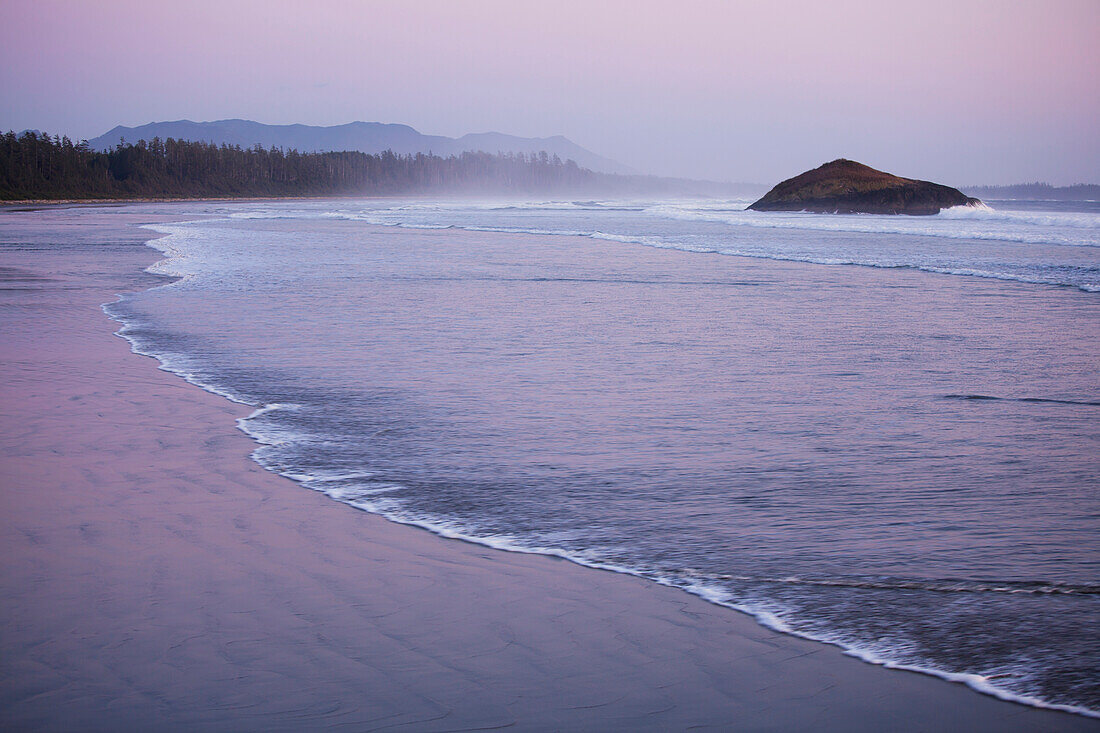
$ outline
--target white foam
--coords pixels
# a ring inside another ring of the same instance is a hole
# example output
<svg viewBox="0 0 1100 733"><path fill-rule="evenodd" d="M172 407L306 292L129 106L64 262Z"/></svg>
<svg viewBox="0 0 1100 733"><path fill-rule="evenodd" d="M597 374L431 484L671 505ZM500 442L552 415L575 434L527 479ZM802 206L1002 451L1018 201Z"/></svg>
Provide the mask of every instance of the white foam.
<svg viewBox="0 0 1100 733"><path fill-rule="evenodd" d="M1069 286L1088 292L1100 292L1100 271L1095 279L1087 271L1055 270L1026 261L1001 264L983 261L982 253L967 247L952 253L940 246L925 258L913 244L896 251L884 250L865 253L861 239L833 255L823 245L801 250L789 243L770 248L766 239L757 246L745 246L744 236L725 240L719 235L701 242L674 237L625 233L599 229L589 230L455 219L463 213L476 219L491 218L510 211L622 210L624 202L522 202L518 203L418 202L363 208L282 211L238 212L230 216L242 218L321 218L414 229L445 229L554 236L574 236L670 249L826 265L848 265L887 268L903 267L941 275L966 276L1034 284ZM929 217L905 217L880 215L829 215L744 211L743 201L673 201L645 204L634 202L633 216L668 221L700 221L731 227L861 234L893 234L951 240L997 241L1021 245L1100 247L1100 213L1075 213L1000 211L983 204L955 207ZM572 221L567 212L563 221Z"/></svg>
<svg viewBox="0 0 1100 733"><path fill-rule="evenodd" d="M1042 227L1060 227L1087 230L1100 230L1100 214L1069 212L1030 212L994 209L985 204L954 207L942 210L937 217L946 220L1004 222Z"/></svg>
<svg viewBox="0 0 1100 733"><path fill-rule="evenodd" d="M1100 215L1087 213L1038 215L1020 212L1002 212L985 207L956 207L944 210L933 216L910 217L889 215L849 214L818 214L802 212L782 212L728 211L723 213L697 207L660 204L646 209L648 215L668 219L705 222L734 227L781 229L863 234L892 234L962 240L976 240L1092 247L1100 247ZM1057 228L1071 228L1075 230L1071 235Z"/></svg>
<svg viewBox="0 0 1100 733"><path fill-rule="evenodd" d="M999 686L989 677L968 673L954 673L927 666L897 662L881 649L863 646L826 634L801 631L784 619L782 610L733 601L729 591L714 583L697 578L687 581L671 576L598 559L592 552L570 552L557 547L533 545L511 535L503 534L479 533L454 520L419 516L408 511L399 499L381 498L377 495L402 490L400 486L391 484L373 489L319 487L315 484L326 482L313 474L302 476L289 472L276 471L334 499L398 523L421 528L443 537L467 542L498 550L555 557L589 568L634 576L688 592L714 604L747 614L763 626L778 632L840 647L848 655L869 663L888 668L922 673L965 685L976 691L1002 699L1035 707L1062 711L1100 719L1100 712L1079 706L1050 703L1038 697L1016 693Z"/></svg>
<svg viewBox="0 0 1100 733"><path fill-rule="evenodd" d="M145 346L133 333L135 325L127 320L112 307L124 301L125 296L120 295L116 301L102 305L101 310L111 319L123 325L115 334L129 342L132 353L153 358L159 362L158 368L181 377L186 381L208 392L215 394L235 403L255 407L254 403L224 388L206 381L188 366L186 358L181 355L164 353Z"/></svg>
<svg viewBox="0 0 1100 733"><path fill-rule="evenodd" d="M406 203L370 208L327 210L262 210L230 213L230 219L324 219L354 221L378 225L431 229L454 227L476 231L495 231L538 234L560 234L573 233L552 229L449 221L445 223L430 221L437 216L453 217L462 214L495 216L499 212L635 211L652 218L712 223L726 226L771 229L786 229L861 234L892 234L962 240L997 241L1064 246L1100 247L1100 214L1084 212L1025 212L994 209L985 204L967 205L945 209L935 216L911 217L880 215L823 215L799 212L758 212L747 210L747 200L707 201L684 200L655 203L635 201L565 202L557 201L525 202L430 202Z"/></svg>

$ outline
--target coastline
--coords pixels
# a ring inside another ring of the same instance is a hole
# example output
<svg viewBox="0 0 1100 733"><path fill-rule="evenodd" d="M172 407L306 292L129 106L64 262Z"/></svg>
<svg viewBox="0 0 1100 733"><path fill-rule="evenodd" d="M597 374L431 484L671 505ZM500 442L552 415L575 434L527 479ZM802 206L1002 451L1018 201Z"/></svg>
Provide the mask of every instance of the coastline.
<svg viewBox="0 0 1100 733"><path fill-rule="evenodd" d="M154 197L112 198L38 199L0 200L0 211L25 206L46 207L63 206L133 204L154 203L221 202L258 202L297 200L348 200L399 199L408 197L395 194L387 195L343 194L339 195L271 196L244 197L240 196L214 197Z"/></svg>
<svg viewBox="0 0 1100 733"><path fill-rule="evenodd" d="M401 526L333 501L260 468L247 457L255 445L233 425L250 410L198 389L131 352L98 307L136 277L147 287L154 279L133 274L160 256L138 243L102 254L1 251L6 279L19 278L19 292L6 295L5 395L2 404L5 568L0 664L0 719L10 728L312 729L405 727L422 730L515 726L521 729L681 729L695 726L752 730L1095 730L1097 720L1003 702L929 676L875 668L828 646L767 630L748 617L640 578L586 569L552 557L502 552Z"/></svg>

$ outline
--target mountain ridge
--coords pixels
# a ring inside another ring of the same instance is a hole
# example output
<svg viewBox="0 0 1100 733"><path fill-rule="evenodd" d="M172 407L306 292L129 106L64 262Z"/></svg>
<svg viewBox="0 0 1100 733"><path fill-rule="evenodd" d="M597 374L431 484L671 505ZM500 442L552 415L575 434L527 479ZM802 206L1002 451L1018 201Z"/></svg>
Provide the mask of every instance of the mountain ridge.
<svg viewBox="0 0 1100 733"><path fill-rule="evenodd" d="M203 122L184 120L154 122L134 127L119 125L87 142L92 149L104 151L111 149L123 139L131 143L141 139L168 138L252 147L257 144L265 148L275 147L302 152L357 151L374 154L389 150L399 154L432 153L444 156L476 151L538 153L543 151L566 160L571 159L581 167L600 172L631 175L638 173L627 166L583 148L562 135L540 138L526 138L495 132L468 133L458 138L423 134L407 124L358 121L335 126L315 126L302 124L272 125L236 118Z"/></svg>

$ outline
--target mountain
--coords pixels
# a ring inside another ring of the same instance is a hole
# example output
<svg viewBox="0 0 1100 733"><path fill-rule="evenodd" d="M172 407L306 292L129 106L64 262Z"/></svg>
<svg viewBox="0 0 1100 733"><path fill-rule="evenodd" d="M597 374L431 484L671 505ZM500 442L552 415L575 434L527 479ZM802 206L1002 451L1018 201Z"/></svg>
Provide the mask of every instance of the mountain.
<svg viewBox="0 0 1100 733"><path fill-rule="evenodd" d="M980 200L968 197L956 189L939 184L900 177L880 171L852 160L838 159L779 183L762 198L748 207L755 211L807 211L821 213L857 213L930 215L954 206L979 204Z"/></svg>
<svg viewBox="0 0 1100 733"><path fill-rule="evenodd" d="M562 136L543 138L524 138L493 132L466 135L458 138L422 134L408 125L371 122L356 122L328 127L301 125L268 125L246 120L233 119L209 122L177 121L152 123L135 127L117 126L103 135L88 141L93 150L110 150L123 139L131 143L156 137L234 145L250 148L257 144L267 148L295 149L301 152L354 151L377 154L389 149L398 154L431 153L444 156L455 155L466 151L539 153L543 150L564 160L572 159L581 167L604 173L632 174L636 172L617 162L591 152Z"/></svg>

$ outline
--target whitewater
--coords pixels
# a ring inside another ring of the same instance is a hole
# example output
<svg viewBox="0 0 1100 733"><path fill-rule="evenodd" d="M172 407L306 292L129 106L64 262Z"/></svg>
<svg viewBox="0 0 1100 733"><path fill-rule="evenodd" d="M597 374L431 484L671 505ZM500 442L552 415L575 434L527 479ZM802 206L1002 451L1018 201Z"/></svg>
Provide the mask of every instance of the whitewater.
<svg viewBox="0 0 1100 733"><path fill-rule="evenodd" d="M1100 204L1093 202L997 202L997 209L986 205L950 208L935 216L835 215L749 211L746 200L716 202L708 201L645 202L641 201L491 202L410 202L358 205L261 208L230 214L240 218L325 218L413 228L459 228L482 231L580 236L694 251L825 264L913 268L935 273L982 277L1075 287L1092 292L1100 291ZM775 230L772 236L757 236L760 229Z"/></svg>

